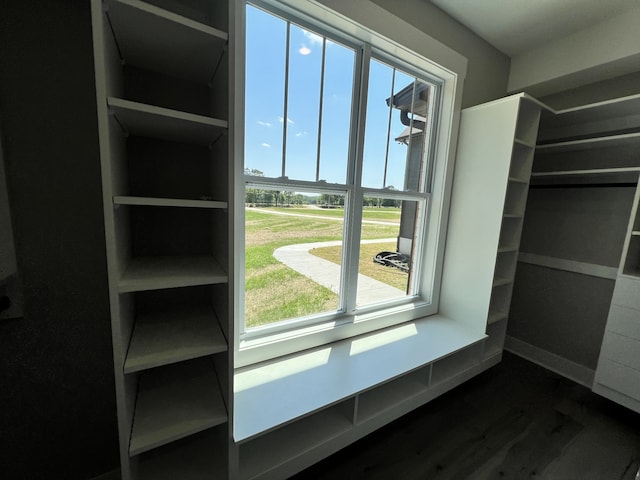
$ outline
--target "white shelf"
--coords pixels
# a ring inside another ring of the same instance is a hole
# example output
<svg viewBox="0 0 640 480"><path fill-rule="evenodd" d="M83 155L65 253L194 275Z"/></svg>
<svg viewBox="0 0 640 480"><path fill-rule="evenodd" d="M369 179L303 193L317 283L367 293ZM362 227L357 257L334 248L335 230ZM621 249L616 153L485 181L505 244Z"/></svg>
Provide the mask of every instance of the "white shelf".
<svg viewBox="0 0 640 480"><path fill-rule="evenodd" d="M227 275L215 261L212 257L198 256L196 257L143 257L132 259L118 283L118 289L120 293L181 287L222 283L226 283L228 279Z"/></svg>
<svg viewBox="0 0 640 480"><path fill-rule="evenodd" d="M531 253L521 252L518 257L518 261L524 263L585 275L613 280L616 279L618 268L604 265L593 264L554 257L540 255Z"/></svg>
<svg viewBox="0 0 640 480"><path fill-rule="evenodd" d="M520 245L501 245L503 246L499 246L497 252L499 253L503 253L514 252L518 250L519 246Z"/></svg>
<svg viewBox="0 0 640 480"><path fill-rule="evenodd" d="M493 285L491 286L496 287L506 285L512 283L513 279L508 277L495 277L493 281Z"/></svg>
<svg viewBox="0 0 640 480"><path fill-rule="evenodd" d="M138 480L210 480L217 477L226 471L226 449L221 448L221 439L225 439L226 431L221 435L217 432L217 428L213 428L167 445L141 455L138 467Z"/></svg>
<svg viewBox="0 0 640 480"><path fill-rule="evenodd" d="M535 146L535 144L527 142L523 140L516 138L514 139L514 143L524 147L533 149Z"/></svg>
<svg viewBox="0 0 640 480"><path fill-rule="evenodd" d="M155 448L223 423L227 421L227 415L212 362L205 360L198 360L153 370L140 376L129 449L130 456L134 456Z"/></svg>
<svg viewBox="0 0 640 480"><path fill-rule="evenodd" d="M528 179L519 178L510 176L508 179L509 182L526 184L528 183Z"/></svg>
<svg viewBox="0 0 640 480"><path fill-rule="evenodd" d="M227 344L212 308L210 308L140 315L137 317L135 326L124 366L124 373L131 373L160 366L222 352L227 350Z"/></svg>
<svg viewBox="0 0 640 480"><path fill-rule="evenodd" d="M632 183L637 183L640 171L640 167L623 167L619 168L605 168L555 171L537 172L531 173L531 185L571 185L575 184Z"/></svg>
<svg viewBox="0 0 640 480"><path fill-rule="evenodd" d="M113 201L115 205L126 205L149 206L172 207L200 208L217 209L224 209L228 208L228 202L205 200L177 199L167 198L141 197L135 196L114 196Z"/></svg>
<svg viewBox="0 0 640 480"><path fill-rule="evenodd" d="M165 108L131 101L113 97L108 97L108 105L118 122L128 135L135 135L200 145L210 145L224 132L228 125L226 121L209 117Z"/></svg>
<svg viewBox="0 0 640 480"><path fill-rule="evenodd" d="M640 125L640 95L624 97L549 113L544 115L543 130L541 130L541 138L546 139L567 137L585 133L589 135L603 132L619 130Z"/></svg>
<svg viewBox="0 0 640 480"><path fill-rule="evenodd" d="M220 58L226 45L228 37L227 33L214 28L138 0L108 0L106 4L108 17L121 55L125 63L203 84L208 84L214 75Z"/></svg>
<svg viewBox="0 0 640 480"><path fill-rule="evenodd" d="M629 133L627 134L615 135L554 143L539 145L536 148L536 154L560 153L562 152L588 150L598 148L606 148L630 145L640 145L640 133Z"/></svg>

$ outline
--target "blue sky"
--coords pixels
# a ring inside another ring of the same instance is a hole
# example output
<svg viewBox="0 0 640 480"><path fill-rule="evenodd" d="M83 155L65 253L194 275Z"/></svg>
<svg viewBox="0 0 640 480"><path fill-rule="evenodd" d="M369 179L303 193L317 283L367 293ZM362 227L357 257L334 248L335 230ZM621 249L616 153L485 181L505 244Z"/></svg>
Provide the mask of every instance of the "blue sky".
<svg viewBox="0 0 640 480"><path fill-rule="evenodd" d="M277 177L281 175L284 117L284 99L286 22L251 6L247 6L245 129L245 167L263 171L266 176ZM322 54L322 38L291 24L289 70L289 87L287 125L286 175L291 179L316 181L316 171ZM329 182L345 183L346 177L349 127L355 54L350 48L327 41L325 65L320 148L320 179ZM382 189L389 110L385 101L391 94L393 69L374 60L371 66L366 123L363 174L363 185ZM399 111L394 109L392 113L391 137L386 185L402 189L407 147L392 140L405 130L399 119ZM394 88L396 93L414 80L397 70Z"/></svg>

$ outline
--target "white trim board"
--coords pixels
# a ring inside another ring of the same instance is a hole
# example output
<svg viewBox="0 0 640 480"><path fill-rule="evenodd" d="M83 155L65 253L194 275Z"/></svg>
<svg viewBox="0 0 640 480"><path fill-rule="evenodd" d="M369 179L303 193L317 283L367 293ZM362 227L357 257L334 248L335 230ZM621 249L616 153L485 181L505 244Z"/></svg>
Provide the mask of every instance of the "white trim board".
<svg viewBox="0 0 640 480"><path fill-rule="evenodd" d="M596 371L584 366L530 344L507 335L505 338L504 350L508 351L569 379L590 389L592 388Z"/></svg>

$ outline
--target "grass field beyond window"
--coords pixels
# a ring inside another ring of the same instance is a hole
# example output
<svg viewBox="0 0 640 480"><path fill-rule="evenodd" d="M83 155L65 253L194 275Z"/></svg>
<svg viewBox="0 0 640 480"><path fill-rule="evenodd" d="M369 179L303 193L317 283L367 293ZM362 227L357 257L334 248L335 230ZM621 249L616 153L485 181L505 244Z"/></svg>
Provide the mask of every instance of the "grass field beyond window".
<svg viewBox="0 0 640 480"><path fill-rule="evenodd" d="M300 208L270 208L271 211L250 208L246 210L245 235L245 326L249 328L291 318L338 310L338 298L336 294L286 266L274 258L273 253L277 248L287 245L326 241L341 240L343 229L343 209ZM363 244L360 260L361 273L400 289L406 290L407 274L395 269L374 264L371 257L382 250L395 250L395 244ZM362 240L393 238L397 236L400 213L399 209L364 209L364 221L362 228ZM341 247L317 248L310 253L339 264ZM281 212L289 215L281 215L273 212ZM382 223L366 223L366 221L374 221Z"/></svg>

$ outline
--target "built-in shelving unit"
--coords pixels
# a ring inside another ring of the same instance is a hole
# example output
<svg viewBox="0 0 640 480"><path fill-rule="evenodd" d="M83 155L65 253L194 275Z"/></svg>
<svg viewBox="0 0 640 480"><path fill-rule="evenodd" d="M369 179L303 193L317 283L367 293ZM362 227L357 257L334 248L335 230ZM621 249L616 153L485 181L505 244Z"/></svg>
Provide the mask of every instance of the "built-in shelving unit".
<svg viewBox="0 0 640 480"><path fill-rule="evenodd" d="M244 479L285 478L451 389L487 368L483 359L484 334L476 335L441 315L387 329L392 341L382 335L374 333L315 349L302 355L276 359L263 366L240 371L236 382L235 435L238 446L238 477ZM294 382L298 389L289 388Z"/></svg>
<svg viewBox="0 0 640 480"><path fill-rule="evenodd" d="M449 316L482 325L489 338L485 341L482 357L484 362L496 362L501 358L517 261L541 107L536 101L522 94L463 110L448 234L453 238L448 242L441 296L441 311ZM457 293L461 291L467 292L463 301ZM439 377L436 368L431 377Z"/></svg>
<svg viewBox="0 0 640 480"><path fill-rule="evenodd" d="M230 365L228 305L229 233L229 75L227 48L230 13L226 2L205 2L198 5L184 0L92 0L96 81L107 249L122 476L124 480L170 478L199 479L227 475L230 438Z"/></svg>
<svg viewBox="0 0 640 480"><path fill-rule="evenodd" d="M454 317L476 319L483 324L487 335L482 355L484 361L499 361L502 353L517 262L541 108L537 102L523 94L463 110L461 122L461 139L459 143L457 160L461 173L456 172L449 234L464 240L448 245L441 301L445 306L445 312ZM469 294L467 299L452 301L461 289ZM450 268L449 260L460 267Z"/></svg>

